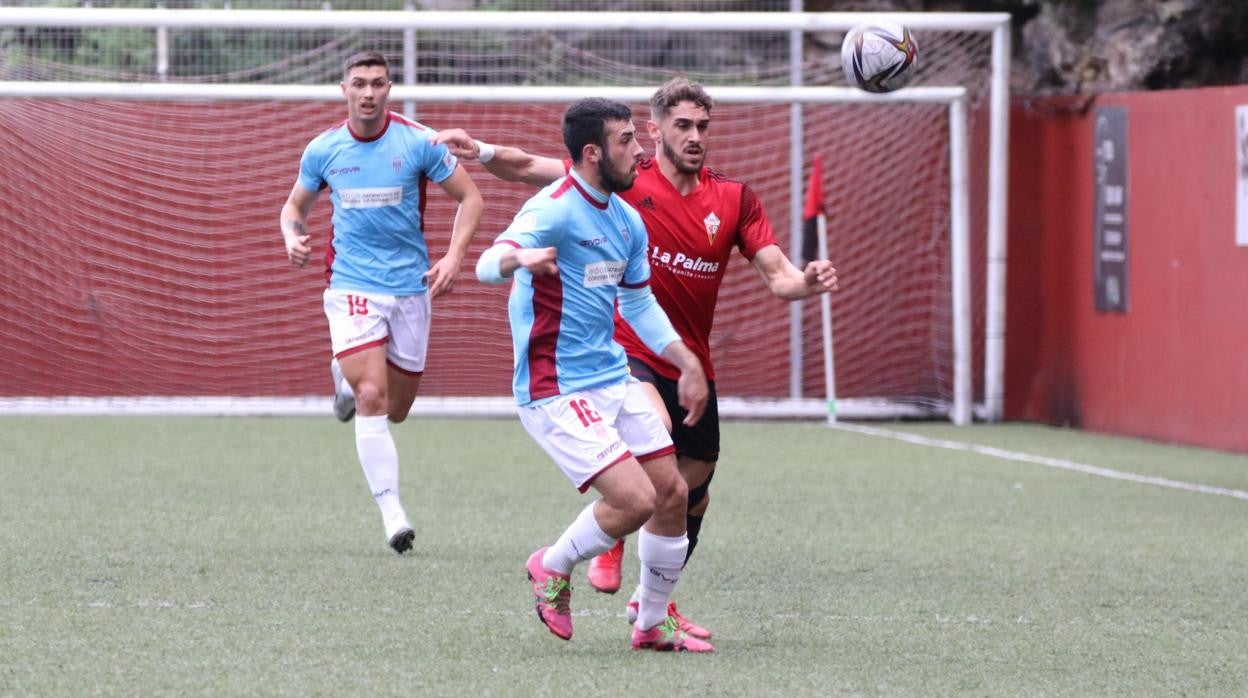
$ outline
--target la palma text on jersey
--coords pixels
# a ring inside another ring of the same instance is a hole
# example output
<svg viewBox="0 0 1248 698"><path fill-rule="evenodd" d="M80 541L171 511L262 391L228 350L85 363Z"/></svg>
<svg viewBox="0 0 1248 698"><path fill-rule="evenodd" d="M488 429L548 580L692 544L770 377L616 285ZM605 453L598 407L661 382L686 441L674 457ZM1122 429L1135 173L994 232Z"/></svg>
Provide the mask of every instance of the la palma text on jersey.
<svg viewBox="0 0 1248 698"><path fill-rule="evenodd" d="M663 250L657 245L653 245L651 250L650 259L652 264L658 264L670 269L675 273L689 275L705 274L707 279L719 272L720 262L704 260L701 256L691 257L682 252L671 253Z"/></svg>

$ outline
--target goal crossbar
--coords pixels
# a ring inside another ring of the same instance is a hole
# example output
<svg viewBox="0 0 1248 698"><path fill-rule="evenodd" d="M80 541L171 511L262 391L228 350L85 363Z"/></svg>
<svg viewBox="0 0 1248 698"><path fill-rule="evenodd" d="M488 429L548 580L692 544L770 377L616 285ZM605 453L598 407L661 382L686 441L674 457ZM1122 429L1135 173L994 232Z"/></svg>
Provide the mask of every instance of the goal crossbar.
<svg viewBox="0 0 1248 698"><path fill-rule="evenodd" d="M120 100L287 101L333 101L342 99L340 87L334 85L77 82L50 81L44 82L0 81L0 98L50 98ZM390 94L392 100L432 103L489 103L572 102L592 92L594 96L628 102L647 102L654 90L648 87L560 87L453 85L394 85ZM874 94L850 87L718 87L714 87L716 103L812 103L948 103L966 96L964 87L916 87L885 94Z"/></svg>
<svg viewBox="0 0 1248 698"><path fill-rule="evenodd" d="M13 8L0 8L0 26L186 28L337 29L495 30L500 31L542 30L587 30L644 31L649 30L744 31L844 31L867 19L897 21L913 29L952 29L988 33L1009 24L1009 13L935 13L913 12L887 13L838 12L820 13L734 12L593 12L405 11L217 10L102 8Z"/></svg>

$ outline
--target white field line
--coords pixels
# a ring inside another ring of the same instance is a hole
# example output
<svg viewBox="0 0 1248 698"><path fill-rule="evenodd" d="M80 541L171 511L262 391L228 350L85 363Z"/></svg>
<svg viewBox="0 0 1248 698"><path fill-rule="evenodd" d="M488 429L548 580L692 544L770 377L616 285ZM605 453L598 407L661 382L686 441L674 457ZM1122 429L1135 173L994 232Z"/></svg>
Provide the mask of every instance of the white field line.
<svg viewBox="0 0 1248 698"><path fill-rule="evenodd" d="M854 424L838 423L833 427L843 430L888 438L920 445L971 452L1004 459L1038 464L1103 477L1199 493L1230 497L1248 501L1248 491L1197 484L1115 470L1057 458L1053 458L976 444L938 439L880 428Z"/></svg>

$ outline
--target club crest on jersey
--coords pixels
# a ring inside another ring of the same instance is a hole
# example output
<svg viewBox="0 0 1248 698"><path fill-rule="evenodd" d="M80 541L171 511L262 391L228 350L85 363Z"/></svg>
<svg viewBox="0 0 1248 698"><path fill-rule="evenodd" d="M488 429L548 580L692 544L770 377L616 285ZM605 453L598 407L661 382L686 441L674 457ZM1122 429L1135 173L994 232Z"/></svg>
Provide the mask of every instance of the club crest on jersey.
<svg viewBox="0 0 1248 698"><path fill-rule="evenodd" d="M703 222L707 232L709 243L713 244L721 223L721 221L713 211L705 217Z"/></svg>
<svg viewBox="0 0 1248 698"><path fill-rule="evenodd" d="M536 215L530 211L521 211L513 220L509 227L505 232L520 233L525 233L536 229L538 221Z"/></svg>
<svg viewBox="0 0 1248 698"><path fill-rule="evenodd" d="M396 156L392 160L392 167L396 173L401 173L402 167L402 162L401 158Z"/></svg>

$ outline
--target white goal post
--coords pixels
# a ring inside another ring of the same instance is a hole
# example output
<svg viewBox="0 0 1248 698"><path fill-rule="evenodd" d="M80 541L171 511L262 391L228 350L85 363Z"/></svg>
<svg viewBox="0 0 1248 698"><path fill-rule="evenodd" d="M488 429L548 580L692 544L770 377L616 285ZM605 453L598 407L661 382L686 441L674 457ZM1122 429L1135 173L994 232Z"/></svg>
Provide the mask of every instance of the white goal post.
<svg viewBox="0 0 1248 698"><path fill-rule="evenodd" d="M804 105L935 103L948 107L948 208L952 384L948 405L918 407L867 398L834 400L835 386L828 386L827 399L811 399L803 383L802 312L796 303L790 316L789 398L763 401L725 396L720 403L724 417L878 418L946 417L956 424L1002 419L1004 374L1008 93L1010 43L1008 13L559 12L198 10L0 7L0 30L19 27L109 27L150 29L158 34L157 51L168 51L169 42L158 37L169 30L207 28L301 30L371 29L454 32L537 32L544 31L641 32L653 30L727 33L766 30L789 33L797 44L805 33L842 33L863 19L880 18L903 23L921 37L924 30L971 32L991 36L987 98L986 248L983 281L982 346L975 346L970 241L971 195L967 92L963 86L920 86L878 96L843 86L806 86L799 61L795 60L787 85L748 86L706 84L717 104L790 104L789 119L795 136L789 146L791 259L801 258L804 149L801 138ZM332 102L342 98L337 85L154 81L0 80L0 99ZM0 413L205 413L276 414L325 413L325 398L140 397L6 396L0 393ZM589 94L644 105L654 86L418 84L410 67L390 99L411 104L470 103L565 103ZM420 398L413 412L432 414L512 414L510 399L443 397ZM973 358L978 350L982 357L982 403L975 400ZM830 352L831 328L824 328L825 351Z"/></svg>

